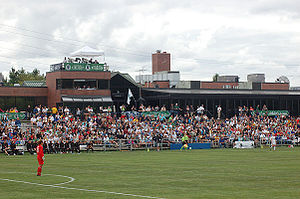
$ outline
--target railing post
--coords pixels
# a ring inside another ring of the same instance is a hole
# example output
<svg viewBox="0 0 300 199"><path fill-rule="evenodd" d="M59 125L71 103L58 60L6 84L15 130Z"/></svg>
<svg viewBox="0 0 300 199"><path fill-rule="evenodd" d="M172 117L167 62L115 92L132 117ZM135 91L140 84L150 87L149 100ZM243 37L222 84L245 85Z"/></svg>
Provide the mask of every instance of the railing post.
<svg viewBox="0 0 300 199"><path fill-rule="evenodd" d="M132 140L130 138L130 151L132 151Z"/></svg>
<svg viewBox="0 0 300 199"><path fill-rule="evenodd" d="M259 136L259 147L262 148L261 136Z"/></svg>
<svg viewBox="0 0 300 199"><path fill-rule="evenodd" d="M146 142L146 151L149 152L149 149L148 142Z"/></svg>
<svg viewBox="0 0 300 199"><path fill-rule="evenodd" d="M121 139L119 139L119 150L120 152L122 148L121 145L122 141L121 143Z"/></svg>

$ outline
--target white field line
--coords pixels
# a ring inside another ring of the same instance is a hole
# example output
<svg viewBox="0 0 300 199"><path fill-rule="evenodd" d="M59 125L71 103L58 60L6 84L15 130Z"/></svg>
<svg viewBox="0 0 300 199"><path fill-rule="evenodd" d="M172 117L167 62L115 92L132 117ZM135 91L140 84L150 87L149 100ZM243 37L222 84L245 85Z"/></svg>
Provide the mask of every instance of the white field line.
<svg viewBox="0 0 300 199"><path fill-rule="evenodd" d="M49 175L62 177L67 178L71 179L70 180L65 182L54 184L52 185L61 185L70 183L74 181L75 179L75 178L67 176L52 174L42 174L45 175Z"/></svg>
<svg viewBox="0 0 300 199"><path fill-rule="evenodd" d="M56 176L60 177L69 178L70 180L65 182L54 184L52 185L58 185L67 184L72 182L76 179L75 178L67 176L54 174L44 174L42 175ZM20 172L4 172L7 173L13 173L28 174L36 174L34 173ZM0 173L2 173L1 171Z"/></svg>
<svg viewBox="0 0 300 199"><path fill-rule="evenodd" d="M24 183L25 184L35 185L47 187L59 188L61 189L74 190L90 192L104 193L111 194L127 196L143 198L160 199L165 199L163 198L148 196L138 195L132 194L128 194L124 193L114 192L99 190L94 190L78 188L66 187L54 185L50 185L37 183L23 181L7 179L0 178L0 180L2 180L12 182ZM70 181L66 182L69 183ZM46 175L45 173L44 175Z"/></svg>

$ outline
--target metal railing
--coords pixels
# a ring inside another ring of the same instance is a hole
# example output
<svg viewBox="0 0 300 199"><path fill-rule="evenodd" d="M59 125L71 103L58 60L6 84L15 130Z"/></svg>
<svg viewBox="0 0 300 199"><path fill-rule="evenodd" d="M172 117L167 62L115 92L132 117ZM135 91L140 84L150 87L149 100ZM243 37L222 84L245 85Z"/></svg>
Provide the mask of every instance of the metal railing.
<svg viewBox="0 0 300 199"><path fill-rule="evenodd" d="M147 150L147 151L154 150L169 150L171 144L183 143L179 140L171 141L167 139L163 139L157 142L153 141L154 140L149 141L137 139L114 139L106 141L100 140L91 140L81 141L79 150L82 151L90 150L97 151L126 151ZM196 143L210 143L212 148L234 148L234 140L227 141L223 143L217 140L210 141L209 139L204 142L193 142ZM46 153L53 152L51 153L70 152L78 151L72 147L71 143L68 147L60 147L56 148L53 142L53 147L46 146L47 148L44 147L44 152ZM300 146L300 137L292 140L290 139L277 139L277 146L287 146L291 145L296 146ZM268 147L271 144L269 139L254 140L254 148L264 146ZM28 151L24 140L17 143L17 149L21 151ZM92 142L92 149L89 147Z"/></svg>
<svg viewBox="0 0 300 199"><path fill-rule="evenodd" d="M143 150L165 150L170 149L170 141L163 139L157 142L153 141L149 141L136 139L113 139L115 140L103 141L93 141L93 146L94 150L105 151L124 151ZM87 149L88 147L89 142L86 143L81 145L82 150L83 149Z"/></svg>

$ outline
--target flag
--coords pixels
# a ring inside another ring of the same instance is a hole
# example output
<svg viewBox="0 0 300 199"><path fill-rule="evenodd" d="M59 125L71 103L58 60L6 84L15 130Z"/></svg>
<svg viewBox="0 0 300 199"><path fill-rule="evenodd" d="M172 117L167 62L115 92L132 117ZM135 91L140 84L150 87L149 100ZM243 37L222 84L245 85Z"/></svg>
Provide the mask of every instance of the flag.
<svg viewBox="0 0 300 199"><path fill-rule="evenodd" d="M127 104L130 104L130 98L134 96L133 95L130 88L129 87L128 91Z"/></svg>

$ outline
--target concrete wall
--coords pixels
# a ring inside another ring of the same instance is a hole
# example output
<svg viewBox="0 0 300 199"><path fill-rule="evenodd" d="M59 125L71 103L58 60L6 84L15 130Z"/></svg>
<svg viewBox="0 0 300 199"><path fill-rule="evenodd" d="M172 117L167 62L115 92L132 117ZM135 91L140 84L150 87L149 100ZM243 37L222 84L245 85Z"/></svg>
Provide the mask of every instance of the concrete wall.
<svg viewBox="0 0 300 199"><path fill-rule="evenodd" d="M181 88L190 89L191 87L191 81L180 81L176 86L176 88Z"/></svg>
<svg viewBox="0 0 300 199"><path fill-rule="evenodd" d="M252 89L252 82L239 82L238 87L240 89Z"/></svg>

